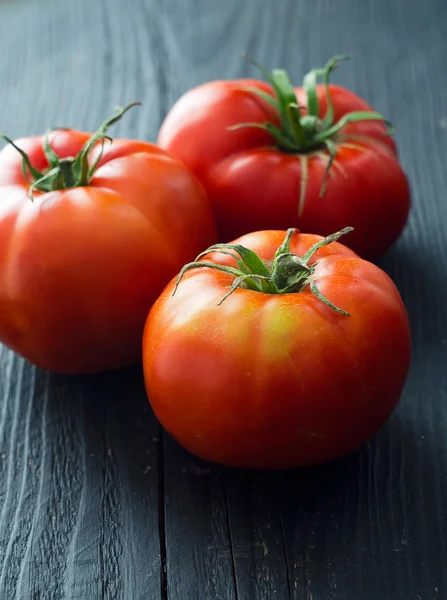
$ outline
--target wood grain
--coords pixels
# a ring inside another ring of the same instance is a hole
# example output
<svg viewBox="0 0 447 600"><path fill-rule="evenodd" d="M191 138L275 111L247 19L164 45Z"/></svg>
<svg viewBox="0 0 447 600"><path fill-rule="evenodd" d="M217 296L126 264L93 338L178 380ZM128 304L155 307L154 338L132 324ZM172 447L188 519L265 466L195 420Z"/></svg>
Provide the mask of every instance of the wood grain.
<svg viewBox="0 0 447 600"><path fill-rule="evenodd" d="M89 378L61 378L39 371L5 349L0 350L0 599L227 600L441 600L447 597L447 528L444 509L447 498L447 308L447 240L446 236L447 76L445 69L447 4L442 0L420 3L415 0L316 0L312 2L258 0L134 0L127 4L117 0L0 0L0 130L14 137L43 132L49 125L93 129L118 105L140 99L144 104L116 126L113 134L154 140L164 114L182 92L208 79L257 75L239 56L243 50L269 67L284 66L298 80L305 71L339 52L350 52L353 60L337 72L336 80L355 89L395 123L401 160L411 180L414 208L404 236L380 263L395 280L410 313L414 359L400 406L386 427L358 452L334 464L288 473L249 473L214 467L190 456L161 431L147 403L139 367Z"/></svg>

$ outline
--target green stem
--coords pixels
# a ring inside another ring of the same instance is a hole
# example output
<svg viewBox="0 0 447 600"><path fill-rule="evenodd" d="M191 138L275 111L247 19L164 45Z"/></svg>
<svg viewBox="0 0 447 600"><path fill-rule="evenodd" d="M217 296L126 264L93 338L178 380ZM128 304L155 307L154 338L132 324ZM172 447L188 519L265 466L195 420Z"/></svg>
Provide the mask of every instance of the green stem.
<svg viewBox="0 0 447 600"><path fill-rule="evenodd" d="M355 111L344 115L334 123L334 108L329 86L330 75L341 62L349 57L343 54L332 57L324 67L311 70L304 78L302 85L307 97L307 111L303 112L298 104L294 88L286 71L281 69L275 69L272 73L251 59L246 58L259 69L272 88L273 97L261 90L252 87L243 89L260 97L278 111L279 128L276 124L265 122L251 122L236 124L227 129L234 130L243 127L261 128L269 133L278 150L299 156L303 163L308 154L318 151L327 151L329 156L327 168L322 181L320 196L324 196L329 173L332 168L340 135L344 127L351 123L376 120L384 123L388 129L383 136L392 134L391 124L381 115L372 111ZM327 107L325 115L320 115L320 108L318 100L318 84L323 86ZM302 214L307 183L305 180L300 187L298 214Z"/></svg>
<svg viewBox="0 0 447 600"><path fill-rule="evenodd" d="M289 109L291 105L298 106L298 103L293 86L286 71L281 69L275 69L272 74L272 79L274 83L274 89L277 90L278 96L278 102L280 110L280 117L281 129L286 137L293 138L294 134L292 124L289 113ZM299 115L298 117L298 125L299 123Z"/></svg>
<svg viewBox="0 0 447 600"><path fill-rule="evenodd" d="M54 183L53 182L60 178L60 173L57 167L49 171L38 180L32 183L31 183L28 194L31 201L34 201L33 194L34 190L38 189L41 191L52 191ZM55 189L61 189L60 187Z"/></svg>
<svg viewBox="0 0 447 600"><path fill-rule="evenodd" d="M380 114L368 111L356 111L345 115L336 123L334 125L318 134L315 135L314 141L317 143L321 143L328 139L332 138L345 126L350 123L369 121L379 121L383 123L388 127L391 126L390 122L381 115Z"/></svg>
<svg viewBox="0 0 447 600"><path fill-rule="evenodd" d="M73 170L73 159L63 159L59 161L59 168L62 178L64 188L71 188L76 186L76 181L74 177Z"/></svg>
<svg viewBox="0 0 447 600"><path fill-rule="evenodd" d="M7 136L0 134L0 138L4 140L15 148L22 157L22 169L25 179L30 184L29 193L31 200L35 189L46 192L68 188L84 186L88 186L102 155L105 140L113 141L106 133L109 128L123 117L123 115L133 107L140 105L138 101L117 110L117 114L103 123L100 127L89 139L75 158L68 158L62 159L55 153L49 141L49 135L51 131L47 131L43 138L42 144L45 155L49 165L49 169L45 171L40 171L33 166L27 153L20 148ZM101 149L93 165L89 168L89 157L91 152L98 143L101 143Z"/></svg>
<svg viewBox="0 0 447 600"><path fill-rule="evenodd" d="M177 278L172 295L176 295L175 294L178 288L179 284L186 272L194 268L212 268L237 277L241 276L241 272L234 268L210 262L201 262L195 261L185 265L180 272Z"/></svg>
<svg viewBox="0 0 447 600"><path fill-rule="evenodd" d="M292 228L287 230L284 240L277 250L271 264L263 262L257 254L241 245L231 244L218 244L210 247L199 255L196 260L184 266L177 277L172 295L176 294L178 287L186 272L196 268L207 268L220 271L235 277L231 285L218 303L219 306L238 289L242 288L269 294L279 294L298 293L308 286L313 294L322 302L339 314L349 316L347 312L333 305L319 290L312 278L315 268L309 261L317 250L324 246L336 241L342 236L350 232L354 228L346 228L317 242L301 257L290 252L291 239L298 231ZM207 255L215 252L231 256L239 268L202 260Z"/></svg>
<svg viewBox="0 0 447 600"><path fill-rule="evenodd" d="M307 279L308 283L312 292L319 300L325 304L330 308L336 312L342 315L346 316L350 316L349 313L331 303L328 298L323 295L319 290L317 286L313 280Z"/></svg>
<svg viewBox="0 0 447 600"><path fill-rule="evenodd" d="M15 142L5 135L0 133L0 139L2 139L12 146L15 150L19 152L22 157L22 171L26 179L29 183L42 177L44 175L40 171L33 167L29 158L27 154L20 148L15 144Z"/></svg>
<svg viewBox="0 0 447 600"><path fill-rule="evenodd" d="M303 87L306 93L307 97L307 109L308 115L312 116L317 117L319 112L319 106L317 92L317 85L318 77L320 74L321 69L314 69L307 74L306 74L303 80Z"/></svg>
<svg viewBox="0 0 447 600"><path fill-rule="evenodd" d="M291 253L285 253L279 255L273 262L271 277L276 286L281 290L294 286L304 279L308 277L312 272L311 268L299 257Z"/></svg>
<svg viewBox="0 0 447 600"><path fill-rule="evenodd" d="M292 236L298 231L296 228L289 228L286 233L286 236L282 244L280 245L275 254L274 259L275 260L281 255L290 253L290 245Z"/></svg>
<svg viewBox="0 0 447 600"><path fill-rule="evenodd" d="M80 186L87 186L89 181L88 156L98 142L102 142L105 138L110 139L106 135L107 130L114 124L120 120L131 108L142 105L138 102L134 102L123 108L117 108L117 114L104 122L94 134L90 137L76 158L73 164L73 170L78 174L77 185Z"/></svg>
<svg viewBox="0 0 447 600"><path fill-rule="evenodd" d="M324 88L327 105L327 111L325 116L323 120L323 129L326 129L332 125L334 116L334 109L331 95L329 89L329 80L330 74L333 70L339 66L340 61L349 59L350 57L345 54L341 55L338 55L329 60L322 72L322 81Z"/></svg>
<svg viewBox="0 0 447 600"><path fill-rule="evenodd" d="M58 166L59 161L59 157L57 155L54 151L49 141L49 135L53 130L48 130L45 134L43 140L43 147L46 158L50 166L50 168L54 168Z"/></svg>
<svg viewBox="0 0 447 600"><path fill-rule="evenodd" d="M277 288L273 282L267 277L259 275L241 275L234 280L232 284L227 293L222 297L218 303L219 307L237 288L242 288L245 282L250 290L254 288L250 286L252 281L259 281L260 290L264 293L274 294L278 294L279 292Z"/></svg>
<svg viewBox="0 0 447 600"><path fill-rule="evenodd" d="M322 239L316 243L303 255L302 259L306 264L318 250L323 247L339 240L343 236L355 230L353 227L347 227L343 229Z"/></svg>
<svg viewBox="0 0 447 600"><path fill-rule="evenodd" d="M303 85L307 98L307 113L303 114L298 104L294 88L287 72L282 69L275 69L271 74L263 67L250 58L245 57L258 68L272 87L274 97L261 90L252 87L243 89L262 98L278 110L280 126L270 123L256 122L242 123L231 126L228 130L235 130L241 127L254 127L266 130L272 137L281 151L299 154L308 153L321 148L322 144L327 140L336 142L335 137L345 125L356 122L374 120L382 121L390 128L389 122L381 115L372 111L355 111L344 115L338 122L334 123L334 109L329 87L329 81L330 75L342 60L349 59L348 55L343 54L331 58L324 68L317 68L312 70L304 76ZM319 113L318 90L320 79L323 86L327 104L326 114L322 117Z"/></svg>
<svg viewBox="0 0 447 600"><path fill-rule="evenodd" d="M295 144L304 148L307 144L306 134L301 121L301 117L300 110L297 104L291 103L286 107L286 112L289 122L290 128L292 132Z"/></svg>
<svg viewBox="0 0 447 600"><path fill-rule="evenodd" d="M295 151L296 146L294 141L286 137L281 130L271 123L266 123L248 122L234 125L227 128L228 131L233 131L247 127L260 129L268 132L275 141L278 147L285 151L291 152Z"/></svg>

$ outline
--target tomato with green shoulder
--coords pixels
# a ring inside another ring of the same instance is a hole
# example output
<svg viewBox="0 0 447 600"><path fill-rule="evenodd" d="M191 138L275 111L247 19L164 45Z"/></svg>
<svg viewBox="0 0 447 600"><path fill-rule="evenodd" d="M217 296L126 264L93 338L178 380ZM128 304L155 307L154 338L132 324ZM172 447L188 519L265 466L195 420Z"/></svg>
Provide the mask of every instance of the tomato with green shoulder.
<svg viewBox="0 0 447 600"><path fill-rule="evenodd" d="M336 240L352 231L348 228L327 238L295 231L264 231L248 234L231 243L212 246L183 268L178 277L170 282L150 311L143 336L143 368L149 401L162 425L185 448L202 458L226 465L248 468L289 468L328 461L352 451L376 433L388 418L399 400L409 367L410 349L409 323L404 305L393 282L378 266L364 260Z"/></svg>

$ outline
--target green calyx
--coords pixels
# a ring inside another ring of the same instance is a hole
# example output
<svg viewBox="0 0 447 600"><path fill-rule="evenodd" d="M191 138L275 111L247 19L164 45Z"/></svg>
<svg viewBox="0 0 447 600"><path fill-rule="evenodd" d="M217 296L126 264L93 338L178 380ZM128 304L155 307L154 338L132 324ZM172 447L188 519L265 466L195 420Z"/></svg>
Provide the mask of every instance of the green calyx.
<svg viewBox="0 0 447 600"><path fill-rule="evenodd" d="M299 106L292 83L287 72L281 69L276 69L270 74L265 68L246 56L245 57L260 70L275 93L274 97L262 91L252 87L244 89L261 97L268 102L277 110L280 120L279 127L269 123L241 123L228 128L232 130L247 127L261 128L267 131L274 139L277 147L282 151L290 153L308 153L326 147L332 157L334 153L333 141L337 134L349 123L375 120L384 122L389 129L391 125L381 114L369 111L356 111L346 114L338 121L334 123L334 109L329 89L329 80L331 72L340 65L340 61L348 59L348 55L338 55L329 60L325 67L313 69L304 77L303 85L307 98L307 107ZM317 87L321 80L324 88L327 105L326 113L323 118L319 116L319 107ZM307 109L304 114L303 108Z"/></svg>
<svg viewBox="0 0 447 600"><path fill-rule="evenodd" d="M255 252L240 245L230 244L217 244L210 247L205 251L198 255L194 261L185 265L177 278L173 293L174 296L185 273L193 268L208 268L218 270L234 276L234 280L228 291L221 299L218 304L219 305L238 288L244 288L263 293L272 294L298 293L308 286L313 294L322 302L336 312L345 316L351 316L347 312L335 306L321 293L312 277L317 263L311 262L312 257L320 248L338 240L342 236L352 231L353 227L348 227L317 242L301 257L290 252L290 244L292 236L297 230L293 228L287 230L286 236L283 242L276 252L273 261L269 263L263 262ZM200 260L211 252L218 252L234 257L238 268Z"/></svg>
<svg viewBox="0 0 447 600"><path fill-rule="evenodd" d="M48 130L43 139L43 149L49 165L48 169L40 171L33 166L27 154L20 148L7 136L0 134L0 138L13 146L22 155L22 169L24 176L30 185L29 192L30 199L33 200L33 191L38 190L45 192L87 186L93 175L102 156L105 140L112 142L112 138L106 135L108 128L121 119L124 114L134 106L140 105L140 102L134 102L123 108L119 108L116 115L103 123L99 128L89 139L76 157L61 158L55 153L50 144L49 137L50 133L56 130ZM101 143L101 149L94 163L89 167L89 154L98 143Z"/></svg>
<svg viewBox="0 0 447 600"><path fill-rule="evenodd" d="M261 65L244 55L247 59L259 69L273 89L274 96L253 87L241 88L260 97L275 108L279 117L279 126L268 122L264 123L254 122L236 124L227 129L234 130L248 127L266 130L270 135L279 151L296 155L300 161L302 174L299 193L298 216L302 215L304 209L308 174L308 154L316 153L327 162L320 189L319 197L324 197L329 174L333 165L336 165L337 144L343 143L342 129L348 124L363 121L381 121L388 127L384 135L392 134L391 124L380 114L370 111L354 111L346 114L334 123L334 108L329 89L329 78L332 71L344 60L349 58L346 54L333 57L323 68L312 69L304 78L302 85L307 97L307 107L299 106L293 86L286 71L277 69L270 73ZM324 89L327 106L326 114L320 118L317 85L321 82Z"/></svg>

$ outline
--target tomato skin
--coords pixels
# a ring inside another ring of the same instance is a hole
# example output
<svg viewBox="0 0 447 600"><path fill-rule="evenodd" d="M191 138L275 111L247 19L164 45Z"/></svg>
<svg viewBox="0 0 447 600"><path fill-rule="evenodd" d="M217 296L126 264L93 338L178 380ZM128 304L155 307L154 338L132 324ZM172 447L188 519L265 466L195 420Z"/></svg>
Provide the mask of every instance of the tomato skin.
<svg viewBox="0 0 447 600"><path fill-rule="evenodd" d="M159 132L158 143L190 168L203 183L215 210L220 241L227 241L254 230L296 228L325 236L346 226L356 229L343 242L363 257L372 260L387 250L397 238L407 222L410 206L410 192L407 178L398 161L395 143L390 136L384 137L385 125L377 120L347 124L335 139L337 146L336 161L328 178L324 196L319 196L330 153L324 149L304 155L288 154L276 149L269 134L265 131L249 127L230 131L230 126L246 122L279 124L278 116L269 103L242 88L253 87L273 95L272 87L258 80L211 81L191 90L178 100L167 116ZM349 90L336 85L329 85L336 120L351 111L373 111L368 104ZM327 108L323 87L318 84L319 116L323 117ZM299 105L306 106L306 96L302 88L295 88ZM307 182L304 198L300 197L303 181Z"/></svg>
<svg viewBox="0 0 447 600"><path fill-rule="evenodd" d="M339 315L313 295L308 286L298 293L274 295L238 288L220 306L216 306L232 282L232 275L206 268L188 270L173 297L174 280L167 286L149 313L143 337L143 367L148 397L156 415L167 431L187 449L202 458L229 466L259 469L283 469L325 462L350 452L374 435L389 417L401 394L409 366L410 338L407 314L398 292L390 278L376 266L363 260L343 245L334 242L315 253L316 270L313 277L321 292L335 305L348 311L351 316ZM263 260L270 261L286 234L282 231L264 231L246 235L235 242L256 251ZM321 237L313 235L293 234L291 252L301 255ZM231 258L214 252L205 258L219 264L234 265Z"/></svg>
<svg viewBox="0 0 447 600"><path fill-rule="evenodd" d="M106 144L103 156L89 186L45 193L35 190L33 203L28 196L29 184L25 181L21 168L21 156L9 145L0 152L0 341L41 368L62 373L91 373L137 363L141 361L141 337L148 310L168 281L184 263L186 254L191 261L199 251L215 240L216 232L211 209L201 184L181 163L153 144L133 140L117 140ZM69 129L54 133L51 139L53 150L61 157L75 156L91 135ZM17 140L17 145L25 150L36 168L44 169L47 164L42 148L42 137ZM95 148L90 159L91 164L99 148Z"/></svg>

